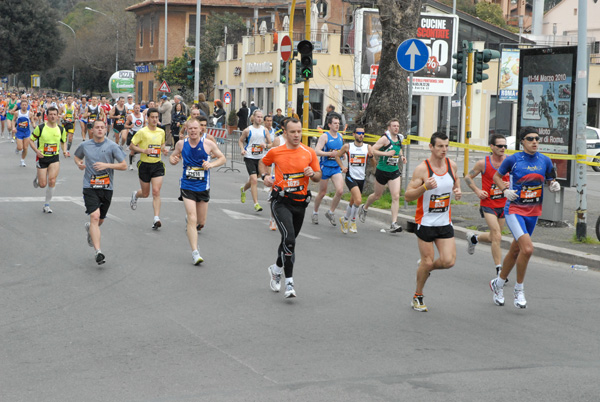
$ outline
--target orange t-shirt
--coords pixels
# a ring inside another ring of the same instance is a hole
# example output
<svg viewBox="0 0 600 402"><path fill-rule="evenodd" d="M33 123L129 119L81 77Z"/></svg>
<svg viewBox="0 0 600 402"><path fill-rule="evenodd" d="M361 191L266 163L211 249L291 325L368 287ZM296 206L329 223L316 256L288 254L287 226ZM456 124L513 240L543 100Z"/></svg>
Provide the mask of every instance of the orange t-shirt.
<svg viewBox="0 0 600 402"><path fill-rule="evenodd" d="M313 149L302 144L296 149L288 149L286 144L270 149L265 155L262 160L267 167L275 163L275 175L274 186L281 188L286 193L301 196L306 196L309 182L309 177L304 175L304 168L310 166L314 172L320 172L319 161L315 151Z"/></svg>

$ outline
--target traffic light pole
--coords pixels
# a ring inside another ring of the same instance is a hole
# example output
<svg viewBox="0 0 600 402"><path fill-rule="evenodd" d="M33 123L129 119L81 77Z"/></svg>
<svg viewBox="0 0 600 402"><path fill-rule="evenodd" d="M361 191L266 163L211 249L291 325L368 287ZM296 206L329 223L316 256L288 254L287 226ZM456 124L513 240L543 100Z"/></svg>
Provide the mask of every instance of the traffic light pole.
<svg viewBox="0 0 600 402"><path fill-rule="evenodd" d="M309 94L310 90L309 81L306 77L304 82L303 99L303 106L302 125L304 129L308 129L309 121ZM311 9L312 1L306 1L305 26L305 32L306 40L310 42L311 32ZM308 141L305 142L308 143Z"/></svg>
<svg viewBox="0 0 600 402"><path fill-rule="evenodd" d="M288 64L288 74L287 93L286 100L287 98L286 113L289 118L292 116L292 107L293 89L290 71L291 71L291 57ZM290 16L289 17L289 35L292 42L292 49L293 51L294 35L293 37L294 16L295 12L296 0L292 0Z"/></svg>
<svg viewBox="0 0 600 402"><path fill-rule="evenodd" d="M576 129L576 154L587 155L585 132L587 121L587 108L588 84L587 80L589 59L588 55L587 36L587 0L579 0L578 25L577 73L577 77L575 97ZM575 182L578 206L575 219L576 225L576 238L582 242L587 236L587 177L586 175L587 165L579 163L575 163Z"/></svg>
<svg viewBox="0 0 600 402"><path fill-rule="evenodd" d="M471 114L472 94L472 90L474 71L474 55L473 51L472 42L469 42L467 52L468 56L467 67L466 98L465 136L464 142L467 146L469 144L469 140L471 136ZM464 167L463 176L467 176L469 169L469 152L468 148L465 148L464 153Z"/></svg>

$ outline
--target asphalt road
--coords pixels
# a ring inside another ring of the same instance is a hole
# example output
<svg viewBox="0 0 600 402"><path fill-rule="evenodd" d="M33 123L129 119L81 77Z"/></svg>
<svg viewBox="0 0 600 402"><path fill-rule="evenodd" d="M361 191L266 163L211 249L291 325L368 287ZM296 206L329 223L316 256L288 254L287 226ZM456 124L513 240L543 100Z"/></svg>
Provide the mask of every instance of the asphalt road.
<svg viewBox="0 0 600 402"><path fill-rule="evenodd" d="M533 257L525 285L528 308L520 311L510 303L514 276L506 288L507 306L494 306L488 284L493 270L488 246L480 245L473 256L466 255L464 240L457 240L457 265L449 271L433 273L424 291L430 312L420 314L410 309L418 252L414 235L380 233L383 223L372 221L359 225L358 236L345 235L321 219L321 225L312 225L307 217L297 245L295 280L298 297L289 301L269 289L267 267L274 262L279 235L268 230L268 212L254 213L250 202L239 203L239 187L245 179L244 172L214 173L208 222L198 241L205 263L195 268L184 231L184 208L176 199L180 168L168 166L163 192L162 229L153 232L151 201L141 200L136 211L129 209L129 195L138 185L136 172L117 172L111 213L102 228L102 247L108 262L100 267L94 263L92 249L87 246L83 224L87 220L81 196L82 174L71 160L63 160L51 216L42 213L44 191L31 186L35 171L32 155L26 168L19 167L13 144L0 139L0 249L2 273L0 280L0 401L275 401L286 400L317 401L478 401L485 400L552 401L597 401L600 394L600 351L599 272L570 271L564 264Z"/></svg>

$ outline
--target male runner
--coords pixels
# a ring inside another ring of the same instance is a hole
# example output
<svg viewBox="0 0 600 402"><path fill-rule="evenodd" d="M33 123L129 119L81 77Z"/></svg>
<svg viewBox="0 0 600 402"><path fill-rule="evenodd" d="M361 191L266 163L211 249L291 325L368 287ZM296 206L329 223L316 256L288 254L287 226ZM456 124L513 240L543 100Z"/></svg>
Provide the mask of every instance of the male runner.
<svg viewBox="0 0 600 402"><path fill-rule="evenodd" d="M125 124L127 117L127 111L125 107L124 97L119 97L117 102L111 110L110 113L110 119L113 120L113 129L115 137L115 142L122 146L125 144L127 136L127 129L125 128Z"/></svg>
<svg viewBox="0 0 600 402"><path fill-rule="evenodd" d="M130 146L133 136L146 125L146 121L143 114L141 112L139 104L135 104L134 108L132 113L127 115L125 126L124 126L127 131L125 141L126 145L130 147L129 161L129 170L133 170L133 160L135 156L135 152ZM123 136L125 131L121 131L121 142L124 142Z"/></svg>
<svg viewBox="0 0 600 402"><path fill-rule="evenodd" d="M63 127L58 125L58 109L52 106L47 110L48 121L37 126L32 134L33 140L37 141L37 148L33 141L30 142L31 147L37 155L37 174L33 182L34 188L46 188L45 203L43 209L43 213L52 213L50 206L50 202L53 196L57 177L59 173L60 166L59 157L59 143L64 156L68 156L66 146L67 136L66 131Z"/></svg>
<svg viewBox="0 0 600 402"><path fill-rule="evenodd" d="M285 131L284 122L288 119L286 118L281 121L282 124L281 127L275 134L272 144L272 148L274 148L285 144L286 140L283 134ZM272 232L277 230L277 226L274 219L272 211L270 215L269 228ZM273 179L274 177L275 165L271 165L271 175Z"/></svg>
<svg viewBox="0 0 600 402"><path fill-rule="evenodd" d="M88 132L87 125L88 121L86 115L88 108L87 97L83 96L81 98L81 102L79 106L78 115L80 119L80 124L82 135L82 139L85 141L87 138L87 130Z"/></svg>
<svg viewBox="0 0 600 402"><path fill-rule="evenodd" d="M336 115L328 118L329 131L321 135L315 148L316 153L320 158L320 167L322 174L322 179L319 186L319 192L315 198L312 219L312 224L318 224L318 212L322 198L326 195L329 180L330 178L335 188L335 194L331 202L331 205L325 216L333 226L336 226L334 212L341 198L343 191L344 180L342 176L342 167L336 159L339 151L343 145L343 141L342 134L338 132L340 124L340 118Z"/></svg>
<svg viewBox="0 0 600 402"><path fill-rule="evenodd" d="M402 228L397 222L402 175L399 162L405 165L406 161L402 148L402 142L404 138L399 132L400 130L399 120L394 118L388 122L388 131L372 146L372 153L379 158L375 174L375 180L374 192L368 196L366 203L360 206L358 212L359 218L364 224L370 206L382 196L386 185L388 186L392 200L391 207L391 213L392 221L390 227L390 233L402 232Z"/></svg>
<svg viewBox="0 0 600 402"><path fill-rule="evenodd" d="M249 178L247 182L241 187L241 202L245 204L246 196L245 191L250 188L254 204L255 211L259 212L263 210L258 201L257 179L259 162L264 156L267 149L271 148L272 144L270 136L262 124L263 120L263 114L260 109L256 109L250 118L252 124L243 131L238 141L241 150L241 154L244 158Z"/></svg>
<svg viewBox="0 0 600 402"><path fill-rule="evenodd" d="M178 142L169 158L170 164L175 165L183 159L183 173L180 183L180 192L187 215L187 235L192 251L192 258L195 266L204 261L198 250L198 225L204 226L210 197L210 169L223 165L227 160L214 142L201 140L201 123L206 127L207 122L205 117L198 119L194 118L188 122L188 138Z"/></svg>
<svg viewBox="0 0 600 402"><path fill-rule="evenodd" d="M16 138L17 144L16 153L21 152L21 157L20 166L26 167L25 159L27 155L32 127L34 126L34 119L37 119L31 110L28 110L28 101L26 99L20 101L20 107L14 114L14 121L12 133Z"/></svg>
<svg viewBox="0 0 600 402"><path fill-rule="evenodd" d="M83 178L83 193L86 212L90 217L90 222L85 223L88 245L95 248L95 261L100 265L105 263L105 255L101 252L100 245L101 235L99 227L103 224L110 206L113 192L113 182L114 170L126 170L127 166L124 153L118 145L106 138L106 126L104 121L96 120L92 126L92 140L82 142L74 153L74 160L80 170L85 170Z"/></svg>
<svg viewBox="0 0 600 402"><path fill-rule="evenodd" d="M320 182L321 176L317 155L313 149L302 144L302 127L299 119L291 118L285 121L286 140L285 144L269 150L263 159L259 161L259 171L266 187L273 186L271 197L271 211L281 234L281 242L278 249L278 256L276 262L268 268L270 279L270 287L275 292L279 292L281 285L282 268L284 269L286 289L284 294L285 298L297 297L294 287L293 272L295 253L296 239L302 227L306 208L310 201L310 192L308 191L309 179L315 182ZM275 164L275 179L271 178L268 167Z"/></svg>
<svg viewBox="0 0 600 402"><path fill-rule="evenodd" d="M91 100L91 104L88 105L86 111L84 115L87 121L88 136L92 139L92 135L90 131L93 125L94 121L99 120L104 120L105 118L103 109L99 106L98 99L96 96L92 96Z"/></svg>
<svg viewBox="0 0 600 402"><path fill-rule="evenodd" d="M133 95L128 95L127 98L127 103L125 103L125 106L127 110L127 114L130 114L134 112L134 107L136 104L133 99Z"/></svg>
<svg viewBox="0 0 600 402"><path fill-rule="evenodd" d="M507 200L504 211L506 218L506 223L513 235L514 239L504 259L501 270L497 277L490 281L490 287L493 293L493 300L496 305L503 306L504 302L503 288L510 273L516 263L517 269L517 276L514 291L514 306L518 308L526 308L527 304L524 294L524 280L528 263L534 249L531 237L538 219L542 211L543 186L545 181L549 182L549 191L554 192L560 191L560 185L556 180L556 172L550 158L538 152L540 137L536 127L523 127L519 132L519 137L523 150L507 157L502 163L493 178L496 185L503 193ZM508 187L502 178L506 173L510 173L510 183Z"/></svg>
<svg viewBox="0 0 600 402"><path fill-rule="evenodd" d="M502 229L504 225L504 207L506 203L506 199L498 187L493 181L493 177L505 158L506 140L504 136L499 134L494 134L490 136L489 141L492 153L483 159L476 162L473 168L465 178L466 183L480 199L480 214L485 219L490 231L476 236L473 232L467 232L467 250L469 254L473 254L476 246L480 240L491 244L492 257L496 267L496 274L498 274L501 268L501 243ZM482 182L481 189L477 187L473 180L478 174L482 175ZM505 183L505 187L509 185L509 176L506 175L502 178Z"/></svg>
<svg viewBox="0 0 600 402"><path fill-rule="evenodd" d="M112 123L113 123L110 117L110 113L112 109L112 107L105 96L101 96L100 104L100 108L103 110L107 125L107 134L109 134L112 130Z"/></svg>
<svg viewBox="0 0 600 402"><path fill-rule="evenodd" d="M4 132L6 125L6 115L7 111L8 103L5 99L3 94L0 94L0 138L4 136ZM9 129L8 135L10 136L11 135L10 130Z"/></svg>
<svg viewBox="0 0 600 402"><path fill-rule="evenodd" d="M421 258L418 263L416 282L416 290L413 297L412 308L417 311L428 311L423 299L423 289L431 271L438 269L449 269L454 265L456 257L456 250L453 226L451 220L451 207L450 202L451 194L454 193L456 199L460 200L461 196L460 179L456 177L457 164L446 157L448 149L449 140L445 133L437 132L431 136L429 148L431 152L430 157L416 167L405 194L406 201L418 200L417 209L415 219L417 226L416 234ZM440 256L434 261L435 256L434 243Z"/></svg>
<svg viewBox="0 0 600 402"><path fill-rule="evenodd" d="M152 229L156 230L161 227L161 222L159 217L161 205L160 192L165 172L165 166L161 159L162 154L169 156L165 146L165 135L164 130L158 128L159 112L155 107L148 110L148 117L147 126L139 130L132 138L130 148L135 152L140 153L140 160L137 165L140 184L141 188L137 191L133 191L130 204L132 210L137 209L137 202L138 198L147 198L152 190L154 217ZM136 109L140 107L136 104Z"/></svg>
<svg viewBox="0 0 600 402"><path fill-rule="evenodd" d="M16 93L12 92L10 98L7 103L7 109L6 113L7 121L7 128L9 132L9 136L11 137L11 142L15 143L15 136L13 130L15 127L14 116L17 110L17 104L18 102Z"/></svg>
<svg viewBox="0 0 600 402"><path fill-rule="evenodd" d="M372 159L372 151L371 146L363 142L365 130L362 126L356 126L353 131L354 138L354 142L344 144L340 150L337 157L339 165L342 163L340 158L344 155L347 155L348 167L341 170L346 173L345 182L351 194L351 198L344 217L340 217L341 230L343 234L352 233L357 234L356 217L358 208L362 201L362 194L366 173L367 161Z"/></svg>
<svg viewBox="0 0 600 402"><path fill-rule="evenodd" d="M74 131L74 123L77 119L77 106L73 102L73 97L68 94L66 104L61 108L61 117L63 126L67 133L67 149L66 156L70 158L70 151L73 139Z"/></svg>

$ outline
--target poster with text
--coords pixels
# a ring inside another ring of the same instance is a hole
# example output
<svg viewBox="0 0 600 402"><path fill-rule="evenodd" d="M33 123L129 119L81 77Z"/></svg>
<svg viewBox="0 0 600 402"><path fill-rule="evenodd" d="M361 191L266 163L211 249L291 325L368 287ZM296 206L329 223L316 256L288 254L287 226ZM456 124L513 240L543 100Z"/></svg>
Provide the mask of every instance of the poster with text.
<svg viewBox="0 0 600 402"><path fill-rule="evenodd" d="M515 49L503 48L501 53L499 81L499 101L517 101L518 96L519 74L519 65L520 53L519 49Z"/></svg>

